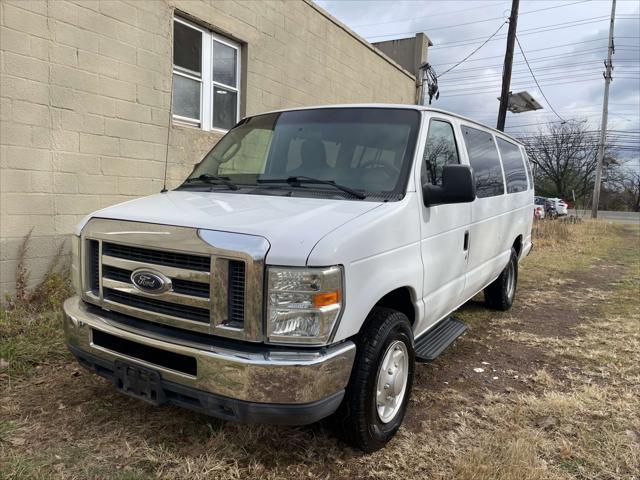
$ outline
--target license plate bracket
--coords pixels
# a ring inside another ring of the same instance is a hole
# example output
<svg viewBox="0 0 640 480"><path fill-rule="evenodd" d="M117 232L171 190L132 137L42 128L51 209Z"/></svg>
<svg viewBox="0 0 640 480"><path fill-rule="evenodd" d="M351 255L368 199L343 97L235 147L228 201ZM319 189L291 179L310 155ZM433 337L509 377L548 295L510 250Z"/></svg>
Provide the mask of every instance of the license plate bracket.
<svg viewBox="0 0 640 480"><path fill-rule="evenodd" d="M120 361L115 362L114 382L117 389L121 392L133 397L144 401L153 405L159 405L165 402L166 398L161 383L161 377L159 372L150 369Z"/></svg>

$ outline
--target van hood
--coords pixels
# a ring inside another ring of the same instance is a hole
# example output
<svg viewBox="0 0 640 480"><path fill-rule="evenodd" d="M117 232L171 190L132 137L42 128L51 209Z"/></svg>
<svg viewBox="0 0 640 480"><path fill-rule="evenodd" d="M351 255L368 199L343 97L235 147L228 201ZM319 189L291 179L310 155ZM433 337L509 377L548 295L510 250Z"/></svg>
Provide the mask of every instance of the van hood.
<svg viewBox="0 0 640 480"><path fill-rule="evenodd" d="M85 218L77 228L77 235L90 218L116 219L238 233L261 236L267 239L271 245L267 258L268 264L303 266L315 244L328 233L382 204L377 202L241 194L183 191L170 191L126 202L97 211Z"/></svg>

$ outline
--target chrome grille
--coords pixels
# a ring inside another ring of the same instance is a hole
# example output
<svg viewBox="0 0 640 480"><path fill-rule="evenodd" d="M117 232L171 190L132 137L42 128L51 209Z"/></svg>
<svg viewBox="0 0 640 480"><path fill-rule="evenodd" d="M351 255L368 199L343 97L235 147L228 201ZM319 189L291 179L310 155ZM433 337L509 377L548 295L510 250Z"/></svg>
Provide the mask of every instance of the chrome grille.
<svg viewBox="0 0 640 480"><path fill-rule="evenodd" d="M194 255L165 251L155 250L125 245L103 242L103 254L111 256L135 261L155 264L176 267L186 269L206 272L210 271L210 257Z"/></svg>
<svg viewBox="0 0 640 480"><path fill-rule="evenodd" d="M99 265L100 260L99 243L97 240L89 240L88 242L89 258L91 275L90 276L90 289L94 294L98 293L99 289L100 278Z"/></svg>
<svg viewBox="0 0 640 480"><path fill-rule="evenodd" d="M229 325L237 328L244 324L244 310L245 288L246 277L245 274L245 266L244 262L236 261L229 261L228 273L229 277L228 281L229 291L228 321Z"/></svg>
<svg viewBox="0 0 640 480"><path fill-rule="evenodd" d="M195 307L149 298L134 294L108 288L103 288L104 300L112 301L129 306L176 317L204 323L208 324L210 319L210 313L209 309Z"/></svg>
<svg viewBox="0 0 640 480"><path fill-rule="evenodd" d="M143 320L191 331L253 341L262 341L262 286L264 270L263 259L269 244L260 237L222 232L207 231L206 238L201 238L196 229L111 220L93 219L83 230L84 259L83 282L85 286L83 299L104 309L120 313ZM133 283L132 276L136 270L145 270L163 277L166 287L156 292L141 289ZM252 246L250 252L232 250L228 247L241 247ZM248 294L247 287L249 283L259 287ZM258 249L262 249L262 257L257 256Z"/></svg>
<svg viewBox="0 0 640 480"><path fill-rule="evenodd" d="M172 290L177 293L186 295L190 295L205 298L209 298L210 292L210 287L209 283L203 283L186 280L182 280L178 278L174 278L172 281ZM131 276L133 271L110 266L105 264L102 269L102 276L105 278L127 283L131 283Z"/></svg>

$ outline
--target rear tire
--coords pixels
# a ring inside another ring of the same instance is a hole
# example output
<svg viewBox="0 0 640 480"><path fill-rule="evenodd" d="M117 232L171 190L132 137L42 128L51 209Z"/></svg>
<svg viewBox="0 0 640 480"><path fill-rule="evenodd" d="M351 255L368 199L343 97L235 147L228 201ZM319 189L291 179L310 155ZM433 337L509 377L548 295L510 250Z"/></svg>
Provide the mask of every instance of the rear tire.
<svg viewBox="0 0 640 480"><path fill-rule="evenodd" d="M518 257L515 249L512 247L510 258L508 264L497 279L484 289L485 302L490 308L502 311L509 310L514 303L517 285L518 271Z"/></svg>
<svg viewBox="0 0 640 480"><path fill-rule="evenodd" d="M387 308L375 307L369 315L357 342L356 358L344 400L333 418L340 436L346 443L367 453L373 452L385 446L396 433L403 421L412 387L414 366L413 336L409 320L403 313Z"/></svg>

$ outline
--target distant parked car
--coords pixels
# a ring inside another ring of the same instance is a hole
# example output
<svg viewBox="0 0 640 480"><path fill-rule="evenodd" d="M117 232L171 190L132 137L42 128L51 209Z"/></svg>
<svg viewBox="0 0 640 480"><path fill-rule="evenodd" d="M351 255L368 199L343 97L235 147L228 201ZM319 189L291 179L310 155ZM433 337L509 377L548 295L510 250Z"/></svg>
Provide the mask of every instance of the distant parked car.
<svg viewBox="0 0 640 480"><path fill-rule="evenodd" d="M563 200L559 198L548 198L547 200L551 202L558 216L564 216L568 214L568 207L567 203Z"/></svg>
<svg viewBox="0 0 640 480"><path fill-rule="evenodd" d="M541 220L545 218L545 203L546 199L543 197L536 196L535 198L534 196L534 217L539 220Z"/></svg>
<svg viewBox="0 0 640 480"><path fill-rule="evenodd" d="M555 202L551 201L551 199L547 198L545 198L545 217L548 219L556 219L558 216L555 205Z"/></svg>

